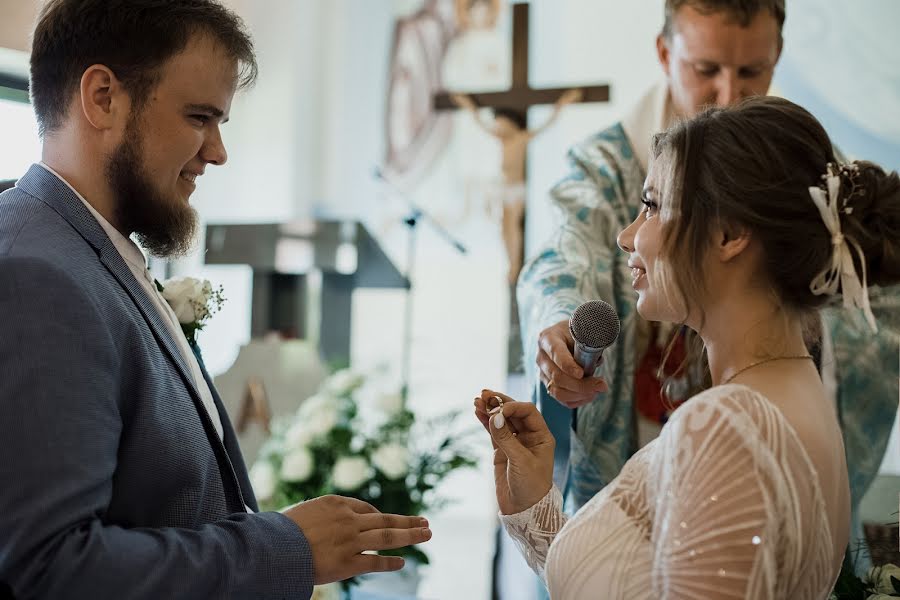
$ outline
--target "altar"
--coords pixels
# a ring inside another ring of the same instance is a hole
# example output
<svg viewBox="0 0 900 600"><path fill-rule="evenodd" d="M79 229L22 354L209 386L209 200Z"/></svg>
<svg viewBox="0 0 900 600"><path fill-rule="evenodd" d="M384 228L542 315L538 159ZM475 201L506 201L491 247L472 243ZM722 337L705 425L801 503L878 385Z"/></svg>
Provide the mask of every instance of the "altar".
<svg viewBox="0 0 900 600"><path fill-rule="evenodd" d="M323 361L329 364L349 365L352 326L351 305L353 291L360 288L409 289L409 280L398 270L366 228L357 221L304 220L280 224L210 224L206 228L205 264L249 265L252 269L251 338L258 339L276 333L284 339L304 339L316 345Z"/></svg>

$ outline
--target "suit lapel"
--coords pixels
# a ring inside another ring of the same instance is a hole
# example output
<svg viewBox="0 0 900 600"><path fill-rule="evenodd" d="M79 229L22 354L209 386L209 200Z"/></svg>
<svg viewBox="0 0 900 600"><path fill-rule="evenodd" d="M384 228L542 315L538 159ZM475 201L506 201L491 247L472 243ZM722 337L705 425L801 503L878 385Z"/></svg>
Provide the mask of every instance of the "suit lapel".
<svg viewBox="0 0 900 600"><path fill-rule="evenodd" d="M219 395L202 361L198 361L204 378L213 397L214 403L219 415L223 430L223 436L222 440L232 468L235 478L238 482L243 503L255 512L259 510L236 434Z"/></svg>
<svg viewBox="0 0 900 600"><path fill-rule="evenodd" d="M103 229L78 196L61 180L39 165L33 165L17 183L18 187L48 205L73 227L96 251L101 262L117 281L133 302L147 323L159 345L175 366L191 396L211 439L211 443L222 445L206 411L190 370L184 358L152 300L134 276L129 267Z"/></svg>
<svg viewBox="0 0 900 600"><path fill-rule="evenodd" d="M112 243L108 242L100 252L100 260L131 298L152 331L158 343L175 365L198 407L202 406L202 401L193 379L191 372L183 356L152 299L148 295L143 287L135 278L127 264Z"/></svg>

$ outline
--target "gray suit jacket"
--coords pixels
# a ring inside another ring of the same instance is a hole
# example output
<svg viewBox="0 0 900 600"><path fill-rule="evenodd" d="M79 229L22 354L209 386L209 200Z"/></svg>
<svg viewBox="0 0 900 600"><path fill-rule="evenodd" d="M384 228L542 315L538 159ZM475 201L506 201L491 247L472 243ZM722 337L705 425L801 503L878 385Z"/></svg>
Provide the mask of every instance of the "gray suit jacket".
<svg viewBox="0 0 900 600"><path fill-rule="evenodd" d="M183 359L154 306L97 221L64 183L36 164L12 189L0 195L0 451L0 597L11 592L15 598L217 599L224 598L306 598L312 593L313 567L310 548L299 527L280 513L248 514L243 507L257 508L233 429L207 375L224 428L224 443L217 435Z"/></svg>

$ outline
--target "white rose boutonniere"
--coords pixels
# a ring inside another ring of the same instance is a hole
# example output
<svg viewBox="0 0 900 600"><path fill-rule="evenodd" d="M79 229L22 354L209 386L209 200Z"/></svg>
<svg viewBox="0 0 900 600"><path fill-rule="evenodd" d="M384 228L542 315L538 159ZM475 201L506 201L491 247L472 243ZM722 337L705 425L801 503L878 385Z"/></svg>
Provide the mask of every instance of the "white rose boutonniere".
<svg viewBox="0 0 900 600"><path fill-rule="evenodd" d="M157 288L163 297L169 304L176 316L188 341L192 346L196 346L196 332L205 326L205 321L221 308L224 298L222 287L214 289L208 280L186 277L170 278L163 283L156 282Z"/></svg>

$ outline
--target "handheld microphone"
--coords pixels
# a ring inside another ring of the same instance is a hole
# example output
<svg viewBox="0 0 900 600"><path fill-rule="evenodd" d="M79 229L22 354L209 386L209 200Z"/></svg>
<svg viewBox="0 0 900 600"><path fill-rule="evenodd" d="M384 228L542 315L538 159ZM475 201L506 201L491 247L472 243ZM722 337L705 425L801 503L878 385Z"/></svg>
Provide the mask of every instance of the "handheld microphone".
<svg viewBox="0 0 900 600"><path fill-rule="evenodd" d="M603 300L595 300L583 303L574 311L569 324L570 332L575 341L574 350L575 361L583 368L586 377L590 377L602 363L604 350L613 344L617 339L620 332L620 320L612 306Z"/></svg>

